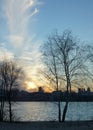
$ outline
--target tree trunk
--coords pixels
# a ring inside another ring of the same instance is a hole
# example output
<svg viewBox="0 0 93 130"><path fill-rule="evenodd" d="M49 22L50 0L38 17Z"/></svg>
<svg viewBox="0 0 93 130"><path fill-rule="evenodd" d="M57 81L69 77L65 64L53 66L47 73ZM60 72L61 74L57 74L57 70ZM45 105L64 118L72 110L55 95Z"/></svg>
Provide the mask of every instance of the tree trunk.
<svg viewBox="0 0 93 130"><path fill-rule="evenodd" d="M62 118L62 122L65 122L65 119L68 107L69 97L70 99L69 94L69 88L70 90L70 94L71 92L71 85L69 71L69 67L67 62L66 61L66 56L64 59L65 72L67 85L66 89L67 89L66 102L63 112Z"/></svg>
<svg viewBox="0 0 93 130"><path fill-rule="evenodd" d="M9 121L12 122L12 114L11 105L11 101L9 101Z"/></svg>
<svg viewBox="0 0 93 130"><path fill-rule="evenodd" d="M10 88L8 95L9 93L8 98L9 102L8 100L9 104L9 121L12 122L12 111L11 106L12 108L11 103L11 93L12 95L11 90L11 85Z"/></svg>
<svg viewBox="0 0 93 130"><path fill-rule="evenodd" d="M62 120L62 122L65 122L65 119L67 111L68 106L68 102L67 100L63 111Z"/></svg>
<svg viewBox="0 0 93 130"><path fill-rule="evenodd" d="M61 107L60 103L62 102L58 101L58 119L60 123L61 121Z"/></svg>
<svg viewBox="0 0 93 130"><path fill-rule="evenodd" d="M4 119L4 100L5 92L5 88L3 83L2 81L2 85L3 89L1 89L1 99L0 112L0 121L3 121Z"/></svg>
<svg viewBox="0 0 93 130"><path fill-rule="evenodd" d="M3 121L4 119L4 103L5 102L1 101L1 105L0 112L0 121Z"/></svg>

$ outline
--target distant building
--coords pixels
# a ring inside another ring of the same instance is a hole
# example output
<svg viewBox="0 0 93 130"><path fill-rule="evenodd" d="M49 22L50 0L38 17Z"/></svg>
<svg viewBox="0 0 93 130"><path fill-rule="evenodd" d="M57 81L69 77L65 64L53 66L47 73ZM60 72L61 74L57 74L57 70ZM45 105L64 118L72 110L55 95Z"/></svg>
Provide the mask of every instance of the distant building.
<svg viewBox="0 0 93 130"><path fill-rule="evenodd" d="M91 89L90 91L90 87L88 87L86 91L85 88L78 88L78 94L81 95L87 95L87 96L92 94Z"/></svg>
<svg viewBox="0 0 93 130"><path fill-rule="evenodd" d="M88 94L89 93L91 92L90 87L87 88L87 89Z"/></svg>
<svg viewBox="0 0 93 130"><path fill-rule="evenodd" d="M85 88L78 88L78 94L81 94L85 93Z"/></svg>
<svg viewBox="0 0 93 130"><path fill-rule="evenodd" d="M39 87L38 90L39 93L44 93L44 91L42 87Z"/></svg>

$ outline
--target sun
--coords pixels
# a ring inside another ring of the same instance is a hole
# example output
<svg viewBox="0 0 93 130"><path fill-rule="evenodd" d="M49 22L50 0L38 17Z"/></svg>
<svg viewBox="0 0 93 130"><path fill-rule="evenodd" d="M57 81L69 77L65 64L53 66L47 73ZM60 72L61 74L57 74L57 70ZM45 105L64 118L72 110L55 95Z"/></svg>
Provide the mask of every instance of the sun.
<svg viewBox="0 0 93 130"><path fill-rule="evenodd" d="M28 87L33 89L37 87L36 86L33 82L28 82Z"/></svg>
<svg viewBox="0 0 93 130"><path fill-rule="evenodd" d="M25 82L26 87L26 91L27 89L29 91L37 88L34 82L28 81Z"/></svg>

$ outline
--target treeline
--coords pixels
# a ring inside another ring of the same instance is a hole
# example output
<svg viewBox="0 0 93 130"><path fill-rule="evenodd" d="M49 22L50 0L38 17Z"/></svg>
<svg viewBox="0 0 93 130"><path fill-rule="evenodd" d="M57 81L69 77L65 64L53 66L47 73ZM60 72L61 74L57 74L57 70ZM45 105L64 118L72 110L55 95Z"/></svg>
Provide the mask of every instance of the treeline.
<svg viewBox="0 0 93 130"><path fill-rule="evenodd" d="M67 96L67 92L65 91L63 92L59 91L55 91L50 93L46 92L48 93L42 92L29 92L22 90L21 91L17 89L13 89L11 93L12 93L11 96L11 101L15 102L16 100L16 102L20 101L24 101L22 102L27 101L27 102L30 101L46 101L50 102L48 101L54 101L52 102L59 101L60 99L61 103L63 101L65 102L67 97L65 96ZM72 92L68 94L70 94L70 96L69 101L72 102L85 102L89 101L89 102L93 101L93 92L91 92L87 94L86 93L84 94ZM3 98L3 101L7 101L9 99L7 98L8 92L5 93L7 94L2 97L0 94L0 102Z"/></svg>

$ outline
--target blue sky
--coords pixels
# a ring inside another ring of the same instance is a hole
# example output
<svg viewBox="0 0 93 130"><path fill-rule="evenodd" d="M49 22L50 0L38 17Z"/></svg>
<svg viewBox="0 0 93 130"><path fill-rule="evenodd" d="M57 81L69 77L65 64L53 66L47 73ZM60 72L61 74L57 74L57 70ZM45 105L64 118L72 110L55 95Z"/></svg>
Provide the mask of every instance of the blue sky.
<svg viewBox="0 0 93 130"><path fill-rule="evenodd" d="M37 21L35 29L36 33L37 31L38 38L40 35L40 38L45 39L46 35L47 35L52 32L56 29L60 32L62 32L66 29L71 29L74 35L77 35L82 40L86 41L93 42L93 0L47 0L43 1L44 4L42 5L38 14L37 15Z"/></svg>
<svg viewBox="0 0 93 130"><path fill-rule="evenodd" d="M36 39L41 39L45 40L46 36L50 33L54 31L56 29L60 32L64 31L66 29L71 29L74 35L77 35L82 40L86 41L93 42L93 36L92 38L93 32L93 0L37 0L40 1L42 3L39 7L39 13L36 14L29 22L29 27L28 25L29 31L30 34L35 33L36 35ZM2 13L2 9L4 2L1 1L6 1L11 2L8 0L0 0L0 40L2 43L5 39L5 34L6 36L9 32L6 19ZM36 5L37 7L38 9L38 5Z"/></svg>
<svg viewBox="0 0 93 130"><path fill-rule="evenodd" d="M47 36L57 29L60 33L64 31L65 29L69 29L72 30L73 35L78 36L82 42L83 41L88 42L92 44L93 42L93 0L0 0L0 59L3 57L12 58L15 56L21 60L21 63L25 69L27 73L27 77L26 82L27 85L27 81L32 83L32 81L37 83L36 78L37 77L39 77L37 73L39 69L44 67L42 63L41 64L41 59L42 55L39 49L42 44L46 40ZM33 75L32 77L30 76Z"/></svg>

